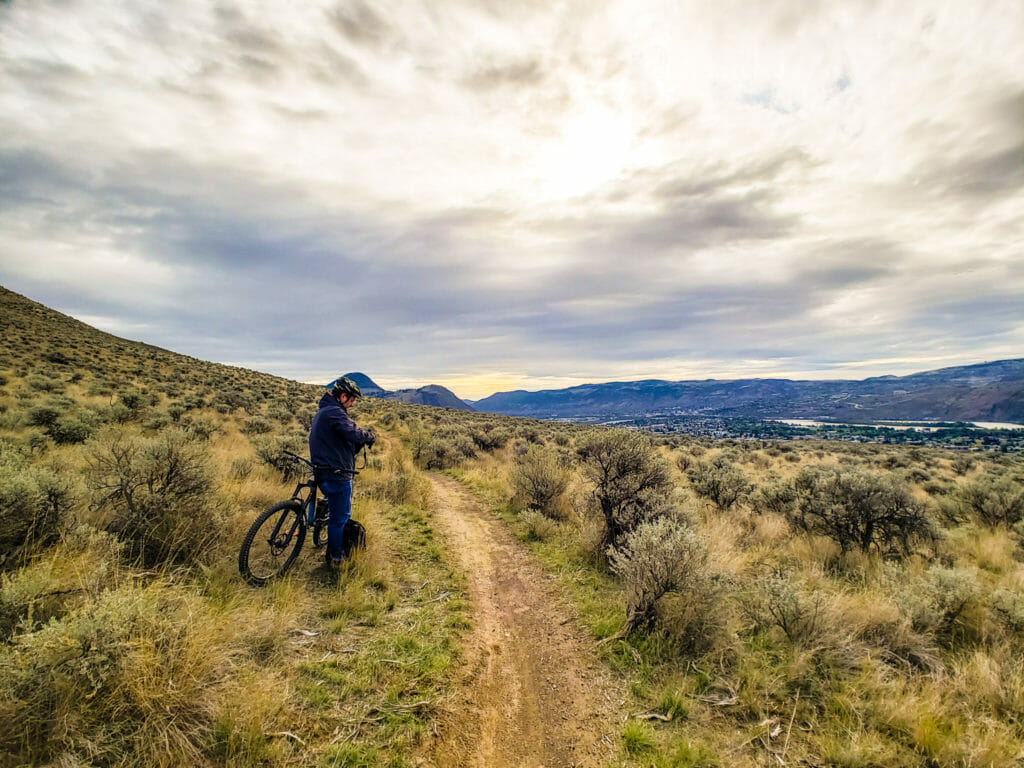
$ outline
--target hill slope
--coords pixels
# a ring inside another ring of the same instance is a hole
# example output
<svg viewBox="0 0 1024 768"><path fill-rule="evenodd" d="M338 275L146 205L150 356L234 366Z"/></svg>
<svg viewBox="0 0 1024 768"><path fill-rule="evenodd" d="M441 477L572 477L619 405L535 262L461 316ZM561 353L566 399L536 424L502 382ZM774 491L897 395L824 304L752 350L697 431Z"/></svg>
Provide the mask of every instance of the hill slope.
<svg viewBox="0 0 1024 768"><path fill-rule="evenodd" d="M585 385L566 389L535 392L516 391L496 394L474 403L478 411L540 418L627 417L655 412L760 418L803 418L840 420L901 420L998 421L1024 423L1024 358L924 372L901 377L888 376L856 381L796 381L781 379L708 380L675 382L652 380Z"/></svg>
<svg viewBox="0 0 1024 768"><path fill-rule="evenodd" d="M210 363L108 334L0 288L0 599L0 765L238 766L412 764L421 734L433 732L463 626L466 602L434 532L426 482L414 468L397 432L428 409L364 397L355 407L359 425L374 429L380 439L360 476L352 511L367 527L367 548L339 573L327 572L310 535L287 577L267 591L249 588L238 575L239 545L258 513L292 493L296 477L281 474L280 450L304 451L308 424L323 389L248 370Z"/></svg>
<svg viewBox="0 0 1024 768"><path fill-rule="evenodd" d="M33 373L39 380L50 378L54 383L73 376L94 381L97 390L139 386L167 385L169 398L194 388L202 389L207 396L216 397L227 403L253 395L264 396L272 391L279 391L284 395L311 398L317 388L279 377L242 368L204 361L140 342L124 339L99 330L0 286L0 324L4 329L4 342L0 347L0 366ZM40 386L45 392L47 385L41 380Z"/></svg>

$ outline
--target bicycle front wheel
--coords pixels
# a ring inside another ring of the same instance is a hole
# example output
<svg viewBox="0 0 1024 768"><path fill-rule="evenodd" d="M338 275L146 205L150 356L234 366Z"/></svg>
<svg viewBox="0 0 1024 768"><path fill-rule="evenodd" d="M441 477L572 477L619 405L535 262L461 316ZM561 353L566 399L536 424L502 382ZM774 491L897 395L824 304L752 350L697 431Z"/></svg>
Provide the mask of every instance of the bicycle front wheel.
<svg viewBox="0 0 1024 768"><path fill-rule="evenodd" d="M255 520L244 538L239 554L239 571L245 580L255 586L262 586L285 573L295 561L302 547L306 533L306 526L301 505L294 501L283 501L267 509Z"/></svg>

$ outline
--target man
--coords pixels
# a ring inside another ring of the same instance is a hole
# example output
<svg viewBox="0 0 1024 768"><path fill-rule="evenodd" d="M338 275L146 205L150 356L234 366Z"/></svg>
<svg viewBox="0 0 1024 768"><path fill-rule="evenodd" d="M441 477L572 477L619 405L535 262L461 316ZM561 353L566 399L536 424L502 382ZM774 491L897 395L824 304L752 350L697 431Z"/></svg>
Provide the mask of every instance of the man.
<svg viewBox="0 0 1024 768"><path fill-rule="evenodd" d="M327 499L329 508L328 536L325 556L328 567L337 567L344 558L343 543L343 531L351 515L352 479L355 474L355 458L361 447L374 445L375 437L372 431L359 429L348 414L348 409L361 395L359 387L351 380L342 376L325 386L331 390L320 399L318 411L313 418L309 438L310 458L315 468L318 487Z"/></svg>

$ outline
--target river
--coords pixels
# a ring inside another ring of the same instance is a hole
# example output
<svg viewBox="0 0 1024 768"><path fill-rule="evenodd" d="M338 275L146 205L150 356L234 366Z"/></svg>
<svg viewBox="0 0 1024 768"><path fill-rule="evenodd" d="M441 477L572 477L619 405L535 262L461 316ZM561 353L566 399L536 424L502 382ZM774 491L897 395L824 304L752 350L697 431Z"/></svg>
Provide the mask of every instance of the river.
<svg viewBox="0 0 1024 768"><path fill-rule="evenodd" d="M923 422L917 421L909 423L894 421L889 421L872 424L843 422L827 422L803 419L774 419L774 421L798 427L833 426L850 426L874 428L890 428L898 430L917 430L933 432L954 427L937 425L932 427ZM993 422L965 422L968 426L985 430L1017 430L1024 429L1024 424Z"/></svg>

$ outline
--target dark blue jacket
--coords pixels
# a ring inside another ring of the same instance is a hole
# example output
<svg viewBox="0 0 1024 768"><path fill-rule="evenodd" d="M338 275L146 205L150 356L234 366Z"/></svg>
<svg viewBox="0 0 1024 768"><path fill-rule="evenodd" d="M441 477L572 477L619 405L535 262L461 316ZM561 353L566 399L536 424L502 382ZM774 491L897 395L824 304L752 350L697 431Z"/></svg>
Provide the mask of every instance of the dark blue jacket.
<svg viewBox="0 0 1024 768"><path fill-rule="evenodd" d="M325 393L319 403L319 409L313 418L309 438L309 444L311 461L315 467L329 471L335 471L350 475L355 473L355 456L363 446L373 444L375 438L372 432L358 428L337 399L329 393Z"/></svg>

